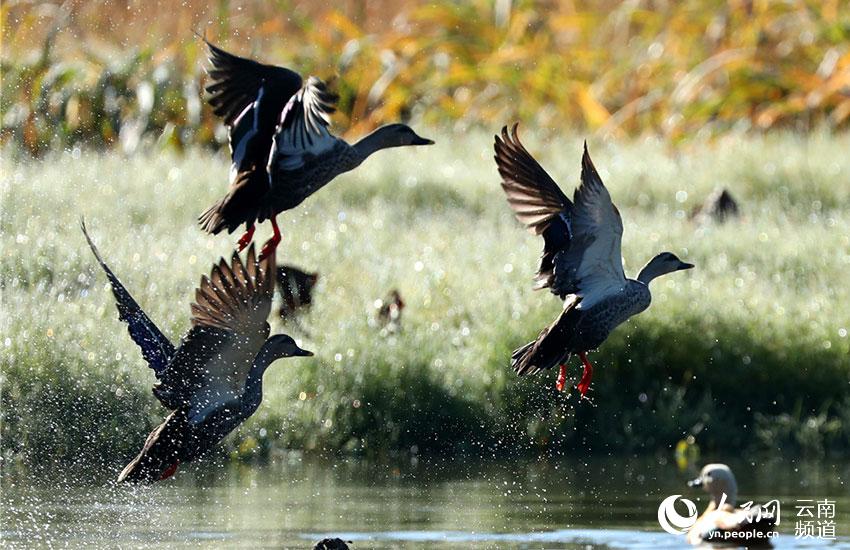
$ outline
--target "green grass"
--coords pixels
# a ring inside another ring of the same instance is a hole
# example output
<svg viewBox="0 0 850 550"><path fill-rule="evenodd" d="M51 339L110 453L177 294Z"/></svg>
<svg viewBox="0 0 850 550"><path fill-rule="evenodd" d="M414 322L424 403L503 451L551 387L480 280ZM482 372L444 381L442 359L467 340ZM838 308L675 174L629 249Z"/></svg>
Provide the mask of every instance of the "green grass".
<svg viewBox="0 0 850 550"><path fill-rule="evenodd" d="M591 154L623 215L625 268L631 277L655 253L667 249L698 265L696 270L670 275L653 283L653 307L614 332L593 359L597 367L589 402L553 390L555 373L518 380L508 366L509 351L533 337L559 312L559 300L530 288L542 241L521 229L511 216L498 184L489 134L455 135L433 131L437 147L381 153L283 218L284 239L277 259L321 272L313 310L302 320L309 337L272 319L273 330L293 332L316 358L281 360L265 374L265 401L257 414L225 442L235 455L254 456L276 446L367 454L401 451L482 454L558 452L664 452L689 434L703 447L722 454L765 448L809 454L850 450L850 361L848 357L850 240L850 135L731 137L671 150L660 142L590 143ZM153 150L128 158L116 153L59 153L36 162L7 151L3 152L2 251L2 451L30 464L121 462L137 451L147 430L166 414L149 393L153 377L117 317L110 292L77 226L82 214L107 261L148 313L175 342L187 328L193 287L219 256L231 254L237 235L207 236L196 227L194 217L225 190L226 155L192 150L183 156ZM526 130L528 146L569 193L577 181L581 146L579 139L541 142ZM688 215L717 185L729 188L742 207L742 219L719 225L693 222ZM406 302L401 333L385 335L373 325L374 301L398 287ZM256 239L266 239L270 228L262 227Z"/></svg>

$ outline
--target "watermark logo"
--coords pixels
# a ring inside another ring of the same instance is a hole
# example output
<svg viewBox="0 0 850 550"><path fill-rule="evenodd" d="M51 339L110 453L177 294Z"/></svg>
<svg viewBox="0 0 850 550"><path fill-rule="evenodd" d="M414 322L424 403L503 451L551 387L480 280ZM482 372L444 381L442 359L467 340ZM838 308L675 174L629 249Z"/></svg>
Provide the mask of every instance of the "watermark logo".
<svg viewBox="0 0 850 550"><path fill-rule="evenodd" d="M682 497L677 494L668 497L662 501L658 508L658 521L663 530L668 533L676 535L685 533L695 524L697 517L697 508L693 501ZM687 516L682 516L676 511L675 506L677 500L681 500L687 510Z"/></svg>

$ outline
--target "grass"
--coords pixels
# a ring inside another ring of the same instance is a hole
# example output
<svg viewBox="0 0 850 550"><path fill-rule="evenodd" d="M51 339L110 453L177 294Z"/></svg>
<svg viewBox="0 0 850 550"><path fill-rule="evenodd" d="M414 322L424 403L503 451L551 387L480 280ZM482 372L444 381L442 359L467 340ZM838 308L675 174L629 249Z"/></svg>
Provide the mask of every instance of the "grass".
<svg viewBox="0 0 850 550"><path fill-rule="evenodd" d="M590 151L623 215L626 273L633 276L652 254L668 249L698 266L653 282L653 307L614 332L593 359L597 367L589 402L553 390L555 373L518 380L508 366L509 351L533 337L556 315L560 304L551 294L531 292L531 280L542 243L513 221L498 185L489 133L422 132L439 143L432 148L381 153L285 217L279 259L322 273L312 311L302 320L308 335L272 320L273 330L291 332L316 358L281 360L265 374L265 400L257 414L224 443L234 456L253 458L275 447L375 455L398 451L458 454L669 452L677 441L692 435L701 447L720 454L762 449L818 454L850 450L850 416L848 343L850 291L845 283L850 261L849 135L732 136L671 149L660 141L590 142ZM116 463L135 453L148 429L166 414L149 393L153 377L118 319L106 282L76 225L83 214L105 258L148 313L175 342L186 329L194 285L220 255L230 255L236 235L206 236L195 225L195 216L225 190L226 154L190 149L184 156L152 149L132 156L76 150L34 161L5 148L0 222L2 305L2 448L4 457L34 465ZM577 181L581 142L573 138L544 141L531 130L524 131L527 144L568 192ZM726 186L740 202L742 218L723 224L695 222L688 214L717 186ZM373 325L374 301L397 287L406 301L401 332L386 335ZM266 239L270 229L262 227L255 239Z"/></svg>

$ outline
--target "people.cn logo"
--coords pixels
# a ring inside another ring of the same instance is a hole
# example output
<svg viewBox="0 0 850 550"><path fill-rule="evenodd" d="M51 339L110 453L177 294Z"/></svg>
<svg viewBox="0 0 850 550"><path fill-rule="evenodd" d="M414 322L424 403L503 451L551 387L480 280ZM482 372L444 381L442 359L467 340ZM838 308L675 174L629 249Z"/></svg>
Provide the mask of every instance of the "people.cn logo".
<svg viewBox="0 0 850 550"><path fill-rule="evenodd" d="M658 508L658 521L663 530L668 533L676 535L685 533L691 527L695 524L697 517L697 509L695 504L690 500L682 497L681 501L687 509L687 515L683 516L678 513L675 508L675 502L682 496L677 494L668 497L662 501Z"/></svg>

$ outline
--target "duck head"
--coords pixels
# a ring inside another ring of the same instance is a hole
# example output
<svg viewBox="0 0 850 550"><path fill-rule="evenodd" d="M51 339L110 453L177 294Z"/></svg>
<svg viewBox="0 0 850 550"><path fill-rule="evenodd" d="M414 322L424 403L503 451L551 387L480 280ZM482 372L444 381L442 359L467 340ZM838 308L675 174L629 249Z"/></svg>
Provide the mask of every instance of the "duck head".
<svg viewBox="0 0 850 550"><path fill-rule="evenodd" d="M690 269L695 265L681 261L675 254L668 252L662 252L651 259L638 275L637 280L642 282L648 285L650 281L659 276L676 271Z"/></svg>
<svg viewBox="0 0 850 550"><path fill-rule="evenodd" d="M719 506L724 494L726 494L725 503L734 507L737 496L737 486L735 478L730 468L724 464L708 464L702 469L699 477L687 483L691 487L700 487L711 496L716 506Z"/></svg>
<svg viewBox="0 0 850 550"><path fill-rule="evenodd" d="M378 150L396 147L434 144L434 141L422 137L416 134L409 126L399 123L382 126L357 142L353 146L363 160Z"/></svg>
<svg viewBox="0 0 850 550"><path fill-rule="evenodd" d="M259 354L266 358L269 363L281 358L292 357L305 357L315 355L311 352L300 348L291 337L285 334L277 334L267 339Z"/></svg>
<svg viewBox="0 0 850 550"><path fill-rule="evenodd" d="M382 126L372 134L380 135L380 139L383 144L383 148L417 145L433 145L434 141L417 135L409 126L399 123Z"/></svg>

